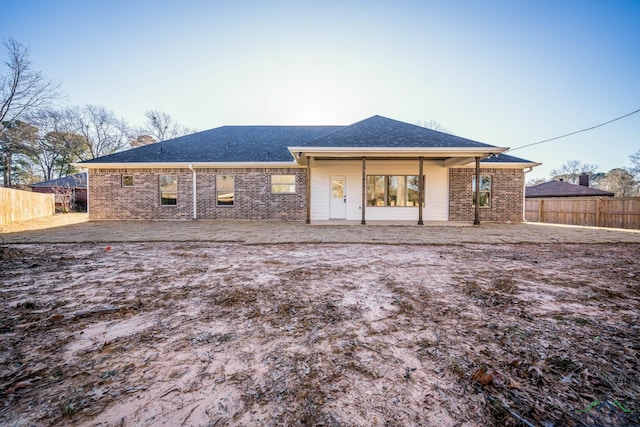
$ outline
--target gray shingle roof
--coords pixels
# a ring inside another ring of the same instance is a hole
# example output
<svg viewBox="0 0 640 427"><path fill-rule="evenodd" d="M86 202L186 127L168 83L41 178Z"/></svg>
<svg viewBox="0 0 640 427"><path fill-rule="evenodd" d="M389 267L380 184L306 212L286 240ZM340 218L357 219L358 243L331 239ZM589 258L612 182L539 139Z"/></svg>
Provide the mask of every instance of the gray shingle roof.
<svg viewBox="0 0 640 427"><path fill-rule="evenodd" d="M505 154L499 154L481 160L481 163L536 163L531 161L517 157Z"/></svg>
<svg viewBox="0 0 640 427"><path fill-rule="evenodd" d="M613 193L585 186L577 185L566 182L554 180L525 188L525 198L546 197L573 197L596 196L610 197L615 195Z"/></svg>
<svg viewBox="0 0 640 427"><path fill-rule="evenodd" d="M325 147L381 147L397 148L414 147L441 147L445 148L462 147L493 147L491 145L471 140L399 121L376 115L351 125L343 129L302 145L302 146Z"/></svg>
<svg viewBox="0 0 640 427"><path fill-rule="evenodd" d="M79 173L77 174L71 175L57 179L45 181L29 185L31 187L46 188L71 188L86 189L87 185L87 173Z"/></svg>
<svg viewBox="0 0 640 427"><path fill-rule="evenodd" d="M270 162L290 162L294 160L286 147L303 147L408 148L430 147L455 148L484 147L490 148L495 146L379 116L374 116L349 126L225 126L121 152L82 162L83 164L122 163L157 163L188 162L201 163ZM503 162L529 162L515 157L502 155L482 161Z"/></svg>
<svg viewBox="0 0 640 427"><path fill-rule="evenodd" d="M99 163L128 163L149 162L153 163L176 162L289 162L293 160L287 147L302 144L343 128L343 126L224 126L213 129L120 152L83 162L84 164Z"/></svg>

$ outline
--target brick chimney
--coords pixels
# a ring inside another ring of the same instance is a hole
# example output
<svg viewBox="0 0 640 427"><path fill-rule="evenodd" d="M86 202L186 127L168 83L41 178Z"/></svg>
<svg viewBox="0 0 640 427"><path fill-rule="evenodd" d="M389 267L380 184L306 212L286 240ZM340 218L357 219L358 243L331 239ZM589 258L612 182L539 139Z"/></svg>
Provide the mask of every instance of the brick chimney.
<svg viewBox="0 0 640 427"><path fill-rule="evenodd" d="M589 187L589 174L583 171L579 177L579 185L582 186Z"/></svg>

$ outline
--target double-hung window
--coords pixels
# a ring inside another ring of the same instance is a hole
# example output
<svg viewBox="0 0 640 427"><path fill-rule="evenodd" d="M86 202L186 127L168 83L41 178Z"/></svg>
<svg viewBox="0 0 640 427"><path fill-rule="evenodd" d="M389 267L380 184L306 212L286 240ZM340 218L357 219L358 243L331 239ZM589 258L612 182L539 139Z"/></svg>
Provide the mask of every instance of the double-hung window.
<svg viewBox="0 0 640 427"><path fill-rule="evenodd" d="M480 176L479 197L480 200L479 207L491 208L491 176ZM476 180L475 175L472 179L472 206L476 207L475 206L476 202Z"/></svg>

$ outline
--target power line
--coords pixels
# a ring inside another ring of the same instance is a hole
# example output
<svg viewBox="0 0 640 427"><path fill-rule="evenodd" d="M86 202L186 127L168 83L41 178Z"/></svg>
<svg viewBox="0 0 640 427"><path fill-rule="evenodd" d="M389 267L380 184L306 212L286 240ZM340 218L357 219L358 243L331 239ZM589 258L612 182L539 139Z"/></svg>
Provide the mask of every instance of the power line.
<svg viewBox="0 0 640 427"><path fill-rule="evenodd" d="M640 112L640 108L636 110L622 116L613 119L597 125L586 128L566 134L552 138L540 141L534 143L528 144L505 151L505 153L536 145L555 140L563 138L579 133L584 132L598 128L627 117Z"/></svg>

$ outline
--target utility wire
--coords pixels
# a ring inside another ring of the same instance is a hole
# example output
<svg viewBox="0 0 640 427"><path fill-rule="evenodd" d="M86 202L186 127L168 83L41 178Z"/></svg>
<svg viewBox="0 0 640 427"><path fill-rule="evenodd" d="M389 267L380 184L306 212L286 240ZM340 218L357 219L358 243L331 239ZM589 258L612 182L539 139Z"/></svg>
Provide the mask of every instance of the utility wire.
<svg viewBox="0 0 640 427"><path fill-rule="evenodd" d="M630 116L639 112L640 112L640 108L636 110L622 116L613 119L603 123L576 131L563 135L548 139L525 145L508 150L503 153L510 152L524 148L536 145L555 140L563 138L579 133L584 132L598 128Z"/></svg>

